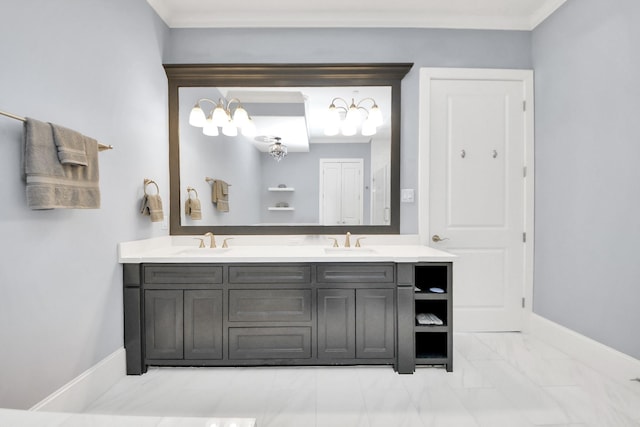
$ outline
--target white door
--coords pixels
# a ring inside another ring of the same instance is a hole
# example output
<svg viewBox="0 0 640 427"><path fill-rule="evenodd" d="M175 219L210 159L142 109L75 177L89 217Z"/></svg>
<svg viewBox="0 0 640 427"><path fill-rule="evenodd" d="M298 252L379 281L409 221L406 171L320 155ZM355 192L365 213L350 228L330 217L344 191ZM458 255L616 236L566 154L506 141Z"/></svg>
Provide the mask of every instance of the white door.
<svg viewBox="0 0 640 427"><path fill-rule="evenodd" d="M526 202L534 199L527 194L526 170L532 123L526 103L532 85L529 71L471 70L424 70L421 74L421 85L427 85L420 112L427 128L422 127L428 140L428 173L421 178L421 185L428 188L427 236L430 245L458 255L454 268L454 329L467 331L520 331L523 327L529 254L526 239L528 213Z"/></svg>
<svg viewBox="0 0 640 427"><path fill-rule="evenodd" d="M390 182L389 173L390 165L386 163L386 165L377 169L373 174L371 188L371 225L390 225Z"/></svg>
<svg viewBox="0 0 640 427"><path fill-rule="evenodd" d="M359 225L363 223L363 159L320 159L320 223L327 225Z"/></svg>

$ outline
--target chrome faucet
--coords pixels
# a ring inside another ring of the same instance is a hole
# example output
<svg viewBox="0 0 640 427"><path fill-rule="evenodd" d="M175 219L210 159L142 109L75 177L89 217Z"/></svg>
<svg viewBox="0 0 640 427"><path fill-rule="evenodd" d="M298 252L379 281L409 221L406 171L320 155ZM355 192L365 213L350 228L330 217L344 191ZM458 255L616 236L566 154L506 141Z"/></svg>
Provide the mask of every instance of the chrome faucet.
<svg viewBox="0 0 640 427"><path fill-rule="evenodd" d="M217 248L214 234L212 232L208 232L204 235L206 237L210 237L210 248Z"/></svg>
<svg viewBox="0 0 640 427"><path fill-rule="evenodd" d="M351 232L347 232L345 238L344 246L345 248L349 248L351 246L350 241Z"/></svg>

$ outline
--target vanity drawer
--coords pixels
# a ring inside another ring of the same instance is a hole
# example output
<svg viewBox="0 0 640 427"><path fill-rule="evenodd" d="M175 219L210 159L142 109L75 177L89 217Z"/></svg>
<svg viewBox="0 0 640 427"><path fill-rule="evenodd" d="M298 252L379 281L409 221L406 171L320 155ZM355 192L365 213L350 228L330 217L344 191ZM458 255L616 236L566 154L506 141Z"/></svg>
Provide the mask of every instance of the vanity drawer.
<svg viewBox="0 0 640 427"><path fill-rule="evenodd" d="M311 327L272 327L266 328L254 327L252 328L229 328L229 360L271 359L307 359L311 357Z"/></svg>
<svg viewBox="0 0 640 427"><path fill-rule="evenodd" d="M208 284L221 284L223 280L223 267L210 265L171 265L154 264L150 265L144 265L143 270L143 278L145 284L171 285Z"/></svg>
<svg viewBox="0 0 640 427"><path fill-rule="evenodd" d="M353 263L351 264L319 264L317 267L317 283L394 283L394 268L393 264L377 264Z"/></svg>
<svg viewBox="0 0 640 427"><path fill-rule="evenodd" d="M264 283L268 284L299 283L310 283L311 279L311 269L310 265L303 264L299 265L271 265L229 266L229 284L245 284Z"/></svg>
<svg viewBox="0 0 640 427"><path fill-rule="evenodd" d="M286 322L311 321L311 289L269 290L229 290L229 321Z"/></svg>

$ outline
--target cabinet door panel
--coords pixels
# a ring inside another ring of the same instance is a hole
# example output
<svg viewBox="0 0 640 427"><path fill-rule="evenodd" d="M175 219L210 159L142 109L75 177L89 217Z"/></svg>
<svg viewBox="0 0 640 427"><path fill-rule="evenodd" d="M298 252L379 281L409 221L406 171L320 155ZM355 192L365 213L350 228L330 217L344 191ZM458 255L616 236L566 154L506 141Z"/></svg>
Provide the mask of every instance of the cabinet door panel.
<svg viewBox="0 0 640 427"><path fill-rule="evenodd" d="M222 353L223 331L222 327L223 317L222 303L223 299L221 290L189 290L184 293L184 359L222 359Z"/></svg>
<svg viewBox="0 0 640 427"><path fill-rule="evenodd" d="M318 289L318 359L345 358L355 358L355 291L350 289Z"/></svg>
<svg viewBox="0 0 640 427"><path fill-rule="evenodd" d="M146 359L183 359L183 291L159 290L147 290L145 293L145 327Z"/></svg>
<svg viewBox="0 0 640 427"><path fill-rule="evenodd" d="M361 358L392 358L394 354L394 289L357 289L356 294L356 357Z"/></svg>

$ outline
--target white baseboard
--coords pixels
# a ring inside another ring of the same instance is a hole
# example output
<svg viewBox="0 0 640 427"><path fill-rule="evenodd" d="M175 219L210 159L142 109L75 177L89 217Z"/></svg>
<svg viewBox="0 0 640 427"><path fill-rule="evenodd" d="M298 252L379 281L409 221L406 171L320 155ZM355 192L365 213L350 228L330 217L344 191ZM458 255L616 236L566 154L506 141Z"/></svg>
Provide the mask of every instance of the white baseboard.
<svg viewBox="0 0 640 427"><path fill-rule="evenodd" d="M110 355L69 382L40 402L31 408L31 410L38 411L61 412L82 412L91 403L104 393L126 375L126 354L124 348L120 348Z"/></svg>
<svg viewBox="0 0 640 427"><path fill-rule="evenodd" d="M626 382L634 378L640 378L640 360L634 358L558 324L536 314L532 313L529 320L528 332L537 338L557 348L573 358L603 373L614 380Z"/></svg>

